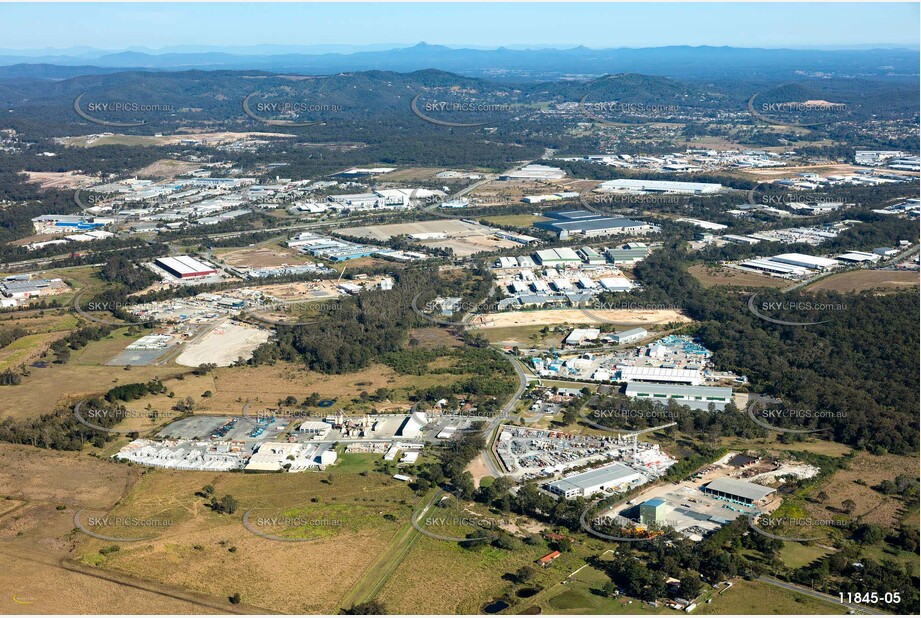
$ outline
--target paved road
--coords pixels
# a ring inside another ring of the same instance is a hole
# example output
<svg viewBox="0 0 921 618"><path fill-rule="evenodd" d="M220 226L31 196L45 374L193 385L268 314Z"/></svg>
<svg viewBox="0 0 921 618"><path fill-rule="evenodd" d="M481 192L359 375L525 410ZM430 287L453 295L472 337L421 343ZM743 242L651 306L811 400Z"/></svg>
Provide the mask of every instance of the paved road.
<svg viewBox="0 0 921 618"><path fill-rule="evenodd" d="M857 613L872 615L885 615L888 613L867 606L848 603L841 603L839 598L823 593L819 592L803 586L786 582L767 576L759 576L758 580L773 586L781 588L834 604L842 605Z"/></svg>
<svg viewBox="0 0 921 618"><path fill-rule="evenodd" d="M514 409L527 388L528 378L521 363L514 357L506 353L506 357L515 369L519 380L519 385L515 392L497 415L493 417L484 429L487 441L486 448L483 453L483 458L486 466L492 476L497 477L503 474L502 466L493 453L493 445L498 436L497 428L510 414Z"/></svg>

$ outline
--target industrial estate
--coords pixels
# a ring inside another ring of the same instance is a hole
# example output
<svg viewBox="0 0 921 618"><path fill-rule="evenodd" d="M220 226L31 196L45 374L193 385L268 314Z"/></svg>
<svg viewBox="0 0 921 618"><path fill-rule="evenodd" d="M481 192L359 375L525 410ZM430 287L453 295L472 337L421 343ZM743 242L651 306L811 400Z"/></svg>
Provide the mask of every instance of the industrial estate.
<svg viewBox="0 0 921 618"><path fill-rule="evenodd" d="M918 437L919 246L918 57L910 49L814 51L712 48L467 50L425 45L344 53L166 53L0 56L0 288L0 550L5 613L224 614L918 614Z"/></svg>

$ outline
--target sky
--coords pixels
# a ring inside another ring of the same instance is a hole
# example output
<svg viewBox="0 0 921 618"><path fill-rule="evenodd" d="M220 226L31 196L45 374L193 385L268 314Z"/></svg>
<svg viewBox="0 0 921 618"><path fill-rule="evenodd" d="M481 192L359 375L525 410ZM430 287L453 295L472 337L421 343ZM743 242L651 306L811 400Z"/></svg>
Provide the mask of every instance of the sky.
<svg viewBox="0 0 921 618"><path fill-rule="evenodd" d="M122 3L14 4L0 3L0 48L19 49L86 47L113 50L135 47L160 48L178 45L213 46L240 46L264 44L319 45L415 44L421 41L455 47L544 46L605 48L680 45L703 45L748 47L827 48L865 47L871 45L919 47L919 3L869 3L579 3L312 3L302 4L194 3Z"/></svg>

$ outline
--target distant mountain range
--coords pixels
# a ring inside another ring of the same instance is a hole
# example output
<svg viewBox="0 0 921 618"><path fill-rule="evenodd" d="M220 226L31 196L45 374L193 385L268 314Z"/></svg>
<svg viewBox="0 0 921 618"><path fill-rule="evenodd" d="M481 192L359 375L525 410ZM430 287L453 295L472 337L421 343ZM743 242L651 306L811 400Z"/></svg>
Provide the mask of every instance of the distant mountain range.
<svg viewBox="0 0 921 618"><path fill-rule="evenodd" d="M433 69L506 81L540 81L562 78L589 78L611 73L638 73L678 78L781 80L819 77L917 79L919 74L918 50L896 48L841 50L808 50L678 46L650 48L589 49L585 47L518 49L500 47L496 49L453 48L422 43L409 47L366 46L358 49L348 46L254 46L213 49L184 46L154 52L143 48L110 53L86 48L59 50L0 51L0 78L64 79L75 76L133 70L156 71L202 70L258 70L276 73L291 73L323 75L354 71L378 70L404 72Z"/></svg>

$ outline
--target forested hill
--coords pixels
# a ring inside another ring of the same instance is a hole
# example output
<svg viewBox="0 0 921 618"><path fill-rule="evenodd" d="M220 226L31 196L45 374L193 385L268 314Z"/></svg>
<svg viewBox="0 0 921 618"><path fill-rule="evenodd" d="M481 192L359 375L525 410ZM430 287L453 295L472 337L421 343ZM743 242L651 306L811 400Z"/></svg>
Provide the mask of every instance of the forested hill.
<svg viewBox="0 0 921 618"><path fill-rule="evenodd" d="M876 452L907 454L917 451L919 445L917 396L919 367L919 294L918 289L883 295L868 292L853 294L795 292L758 295L760 300L823 303L839 309L827 314L827 322L810 326L779 325L760 319L747 309L751 292L733 291L726 288L705 288L685 270L690 262L689 256L673 248L656 253L636 267L636 273L647 288L646 297L652 301L678 304L692 318L700 322L698 333L713 352L716 366L748 375L752 391L782 398L786 408L811 411L808 427L830 428L829 439Z"/></svg>
<svg viewBox="0 0 921 618"><path fill-rule="evenodd" d="M252 108L262 104L286 105L300 111L295 120L323 123L341 132L357 133L364 123L416 126L422 121L413 115L409 104L419 95L421 104L440 102L498 106L501 111L457 118L468 122L482 121L493 127L522 130L531 126L545 104L616 102L621 105L656 107L678 110L678 115L691 111L744 113L748 99L757 92L761 102L822 99L846 105L846 119L855 120L868 116L887 117L917 110L918 83L875 79L799 79L793 83L745 80L716 82L626 73L609 75L590 80L562 80L533 83L502 82L463 76L439 70L427 69L406 73L383 71L345 72L327 76L278 74L259 71L193 70L177 72L131 71L83 75L61 80L17 78L0 79L0 100L5 105L4 126L32 136L45 137L99 133L101 127L75 113L75 105L95 118L118 123L141 121L143 125L118 127L118 133L148 134L186 129L242 130L265 129L265 125L243 113L242 102L250 95ZM143 113L132 111L131 106L145 106ZM112 110L112 104L121 104L129 109ZM305 129L294 127L289 132L303 133Z"/></svg>

